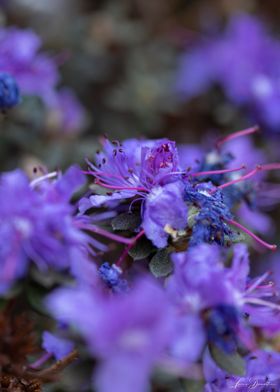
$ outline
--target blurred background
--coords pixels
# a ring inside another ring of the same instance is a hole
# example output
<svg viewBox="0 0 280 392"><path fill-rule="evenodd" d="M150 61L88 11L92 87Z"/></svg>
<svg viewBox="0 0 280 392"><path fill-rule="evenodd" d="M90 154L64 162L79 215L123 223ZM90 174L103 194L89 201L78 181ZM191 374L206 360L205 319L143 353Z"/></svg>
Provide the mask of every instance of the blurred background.
<svg viewBox="0 0 280 392"><path fill-rule="evenodd" d="M99 137L104 134L114 139L141 137L154 138L169 137L181 143L205 143L209 134L228 133L254 124L258 119L248 110L248 105L229 99L224 87L215 80L212 85L202 86L197 94L188 94L188 80L199 84L205 73L199 65L207 65L207 56L198 65L192 61L192 76L184 75L184 65L192 55L194 49L224 34L233 17L240 14L251 15L266 26L267 34L277 41L279 34L280 8L278 1L236 0L139 0L1 0L0 22L3 28L14 26L21 29L31 29L38 34L42 42L39 50L55 62L59 74L55 89L71 88L71 99L59 109L47 106L40 97L26 94L18 107L1 115L0 148L0 162L2 170L11 169L19 165L28 168L36 162L51 169L58 167L63 169L72 162L83 162L85 156L92 158L97 147ZM244 55L232 46L232 56L236 61ZM277 126L272 132L267 132L268 137L277 138ZM17 44L9 49L17 52ZM251 45L249 36L247 46ZM64 110L62 116L59 110ZM246 33L242 40L246 40Z"/></svg>

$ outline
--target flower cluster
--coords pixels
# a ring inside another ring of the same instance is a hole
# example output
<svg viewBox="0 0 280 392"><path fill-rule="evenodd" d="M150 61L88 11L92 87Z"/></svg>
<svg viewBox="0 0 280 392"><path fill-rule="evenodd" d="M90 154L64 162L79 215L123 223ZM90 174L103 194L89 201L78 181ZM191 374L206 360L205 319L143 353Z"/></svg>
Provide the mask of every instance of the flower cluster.
<svg viewBox="0 0 280 392"><path fill-rule="evenodd" d="M0 294L4 304L0 314L0 326L3 341L0 345L0 388L41 388L42 384L54 381L56 373L86 351L86 357L94 362L93 378L85 383L85 388L106 392L112 392L112 379L117 392L144 392L161 382L157 371L165 372L172 381L185 384L186 388L203 384L204 392L227 391L243 385L247 388L253 382L262 387L280 388L280 358L275 348L280 329L280 300L277 288L279 284L277 270L258 273L250 268L249 245L260 251L276 250L276 246L263 239L273 232L273 223L267 212L279 199L277 185L268 182L269 172L280 169L280 163L270 163L262 150L255 148L251 138L259 127L253 127L228 135L206 151L200 146L178 145L170 139L110 141L106 137L102 141L102 148L92 160L88 159L86 171L74 165L64 173L35 168L32 179L21 169L2 173L0 177ZM83 115L74 95L67 89L57 90L59 75L56 60L41 52L41 40L31 31L3 27L0 31L0 109L6 110L16 106L26 94L39 97L53 114L51 119L68 131L73 132L79 128ZM276 87L277 71L264 67L256 89L255 74L249 66L247 74L242 74L237 66L236 77L233 81L224 71L231 60L227 40L242 46L242 34L248 23L256 42L252 49L257 62L266 42L262 28L252 20L242 19L235 20L226 37L194 52L192 66L207 52L211 60L207 72L201 68L201 78L188 95L198 93L213 81L220 81L231 99L243 105L261 105L260 117L272 127L277 126L278 116L265 112L264 78L272 78ZM21 332L23 316L17 322L15 304L20 300L42 313L47 311L51 322L41 333L40 347L36 344L29 321ZM277 44L273 41L266 48L270 63L277 63ZM214 61L216 50L220 51L218 67ZM188 90L193 86L187 80ZM24 343L25 333L29 339Z"/></svg>
<svg viewBox="0 0 280 392"><path fill-rule="evenodd" d="M0 29L0 109L8 109L18 104L20 100L20 94L23 96L32 96L39 97L50 112L51 121L59 128L68 133L73 133L79 131L84 121L85 114L82 106L74 94L70 89L66 88L58 90L57 86L60 80L58 66L61 61L58 56L51 56L41 51L42 43L40 37L30 29L21 29L13 27Z"/></svg>
<svg viewBox="0 0 280 392"><path fill-rule="evenodd" d="M244 14L238 14L233 16L225 32L215 37L209 38L201 38L182 58L178 78L178 89L183 96L188 99L203 93L218 83L228 99L236 105L246 107L256 119L274 132L279 132L280 118L278 107L280 100L280 74L279 70L280 58L280 41L271 36L261 21L255 17Z"/></svg>
<svg viewBox="0 0 280 392"><path fill-rule="evenodd" d="M83 342L94 364L92 387L101 392L110 392L114 381L114 390L121 392L146 392L151 382L156 385L159 381L156 369L166 372L172 381L184 380L187 390L189 386L203 383L204 392L227 391L256 383L277 390L280 385L279 369L280 358L274 347L280 332L280 298L277 290L279 276L268 271L257 274L252 268L249 258L249 245L260 251L276 250L276 246L265 241L259 235L268 236L273 223L266 214L267 206L272 207L275 201L273 185L264 180L271 171L280 169L280 163L268 163L263 152L253 147L251 137L259 128L253 127L232 134L220 140L207 152L197 146L179 146L167 139L141 141L132 139L123 142L103 140L103 150L97 152L94 162L87 160L87 171L73 165L67 172L34 173L34 178L30 179L20 170L3 173L0 178L1 264L0 287L2 297L9 298L14 290L24 290L34 278L37 284L44 285L44 295L41 299L56 322L55 332L42 332L42 354L28 365L33 378L44 382L46 374L50 377L53 367L45 368L47 361L58 359L57 366L77 357L76 348ZM56 273L54 281L49 283L36 279L38 271L46 275ZM20 373L24 380L27 376L25 364ZM10 364L5 364L3 370L8 371ZM86 174L90 184L86 185ZM264 199L266 209L262 210Z"/></svg>

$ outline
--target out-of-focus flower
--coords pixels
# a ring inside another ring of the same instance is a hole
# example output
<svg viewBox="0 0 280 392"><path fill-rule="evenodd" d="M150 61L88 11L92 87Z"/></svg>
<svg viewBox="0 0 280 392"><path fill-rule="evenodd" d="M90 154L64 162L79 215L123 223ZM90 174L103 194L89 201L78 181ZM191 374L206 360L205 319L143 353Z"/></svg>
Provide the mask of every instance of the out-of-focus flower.
<svg viewBox="0 0 280 392"><path fill-rule="evenodd" d="M12 107L18 104L20 100L20 95L19 90L17 84L15 80L10 74L6 73L1 73L0 76L0 108L4 110Z"/></svg>
<svg viewBox="0 0 280 392"><path fill-rule="evenodd" d="M94 384L100 392L108 392L112 390L112 380L114 380L114 390L119 392L142 391L147 389L152 369L165 351L172 329L172 322L170 316L170 306L162 289L154 282L149 279L142 279L129 292L120 295L108 296L101 295L84 286L76 289L61 289L51 295L48 299L48 307L55 317L72 325L81 331L93 355L99 359L100 363L96 371Z"/></svg>
<svg viewBox="0 0 280 392"><path fill-rule="evenodd" d="M52 129L57 130L61 133L64 133L68 135L73 135L78 133L82 131L85 121L85 111L81 104L75 95L71 90L67 88L63 88L57 92L56 99L53 106L49 108L48 122L48 126Z"/></svg>
<svg viewBox="0 0 280 392"><path fill-rule="evenodd" d="M29 29L20 29L13 27L0 29L0 72L5 72L10 74L16 80L23 95L32 95L39 96L47 105L51 105L56 99L56 94L55 89L59 79L57 67L54 60L49 56L43 53L39 52L42 44L39 36Z"/></svg>
<svg viewBox="0 0 280 392"><path fill-rule="evenodd" d="M58 337L51 333L45 330L42 336L43 341L42 346L49 354L51 354L58 360L62 359L64 357L72 351L74 347L74 344L70 341L69 340Z"/></svg>
<svg viewBox="0 0 280 392"><path fill-rule="evenodd" d="M235 104L247 107L254 114L256 119L264 124L270 129L279 132L280 122L280 117L278 109L280 100L280 73L279 69L280 59L280 42L269 35L261 21L255 17L243 14L233 16L224 34L200 42L193 49L186 53L182 59L177 82L178 90L185 98L189 99L203 93L216 83L220 85L229 99Z"/></svg>
<svg viewBox="0 0 280 392"><path fill-rule="evenodd" d="M49 267L60 269L69 267L73 258L77 257L78 250L82 251L86 249L87 237L75 224L74 207L69 203L74 192L84 184L85 179L78 167L71 167L64 175L60 175L55 181L49 181L50 174L30 182L25 174L19 170L3 174L0 180L0 188L1 244L0 259L2 272L0 282L1 291L5 291L15 279L20 277L24 274L29 260L34 261L39 268L45 269Z"/></svg>
<svg viewBox="0 0 280 392"><path fill-rule="evenodd" d="M236 349L238 342L242 342L249 349L254 346L254 338L251 329L257 328L265 334L275 335L280 328L280 312L279 297L275 291L273 283L267 281L268 273L253 279L249 279L249 260L246 246L239 244L234 247L234 254L231 268L224 267L223 258L217 246L203 244L184 253L177 254L173 257L175 272L167 281L167 291L173 304L178 310L178 334L173 343L174 354L186 359L194 359L198 358L206 341L213 343L226 352L231 352ZM188 328L183 329L182 325L187 325L190 319L190 325L194 325L196 330L196 340Z"/></svg>

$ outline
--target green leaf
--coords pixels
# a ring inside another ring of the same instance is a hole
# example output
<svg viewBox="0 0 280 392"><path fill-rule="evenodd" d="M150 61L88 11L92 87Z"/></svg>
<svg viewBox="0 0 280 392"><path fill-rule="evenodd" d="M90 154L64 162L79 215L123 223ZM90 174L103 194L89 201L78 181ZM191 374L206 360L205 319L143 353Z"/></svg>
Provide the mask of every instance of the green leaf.
<svg viewBox="0 0 280 392"><path fill-rule="evenodd" d="M155 249L155 248L151 242L145 237L141 237L136 243L134 247L131 250L130 248L129 255L135 260L141 260L149 256Z"/></svg>
<svg viewBox="0 0 280 392"><path fill-rule="evenodd" d="M114 218L112 221L112 226L113 230L123 231L127 231L128 230L132 231L139 227L141 223L141 219L140 216L132 213L122 213Z"/></svg>
<svg viewBox="0 0 280 392"><path fill-rule="evenodd" d="M209 350L212 357L216 364L222 369L231 374L237 375L244 376L246 372L246 368L244 359L236 352L231 354L225 352L213 344L209 344Z"/></svg>
<svg viewBox="0 0 280 392"><path fill-rule="evenodd" d="M184 382L185 390L187 392L202 392L204 391L204 387L205 383L203 380L187 380Z"/></svg>
<svg viewBox="0 0 280 392"><path fill-rule="evenodd" d="M149 264L150 271L151 271L154 276L158 278L161 277L165 277L170 274L173 270L173 265L169 258L169 253L167 249L161 249L154 255Z"/></svg>

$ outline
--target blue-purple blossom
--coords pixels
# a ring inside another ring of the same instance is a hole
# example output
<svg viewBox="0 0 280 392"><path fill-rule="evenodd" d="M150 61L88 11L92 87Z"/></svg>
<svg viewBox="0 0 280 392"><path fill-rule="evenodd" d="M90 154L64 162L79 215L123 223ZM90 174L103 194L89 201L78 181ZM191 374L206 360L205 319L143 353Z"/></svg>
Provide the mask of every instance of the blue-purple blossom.
<svg viewBox="0 0 280 392"><path fill-rule="evenodd" d="M42 335L43 343L42 341L42 346L48 353L53 355L58 361L67 355L73 350L74 346L73 342L67 339L61 338L47 331L43 331L45 332Z"/></svg>
<svg viewBox="0 0 280 392"><path fill-rule="evenodd" d="M28 29L20 29L13 27L8 28L2 28L0 31L0 72L5 72L10 74L16 81L23 95L32 95L39 96L47 105L51 105L56 99L56 94L55 89L59 79L57 67L54 60L49 56L40 52L42 44L40 38L32 31Z"/></svg>
<svg viewBox="0 0 280 392"><path fill-rule="evenodd" d="M170 306L162 289L154 282L149 279L142 279L127 293L111 296L105 296L93 290L89 290L86 286L74 289L61 289L51 295L48 299L48 307L55 317L72 325L82 333L93 356L98 358L100 362L95 374L94 383L99 392L111 392L112 383L114 379L114 390L118 392L143 391L148 388L150 376L154 366L164 353L172 330L172 321L170 317Z"/></svg>
<svg viewBox="0 0 280 392"><path fill-rule="evenodd" d="M13 77L10 74L6 73L0 73L0 107L2 110L10 108L18 104L20 100L20 96L19 89L17 83Z"/></svg>
<svg viewBox="0 0 280 392"><path fill-rule="evenodd" d="M205 92L215 84L219 84L222 88L229 100L238 105L247 107L254 116L269 128L277 132L280 124L279 106L280 98L279 80L280 76L279 66L280 62L280 42L269 34L264 25L257 17L244 14L238 14L233 16L226 30L223 34L205 39L201 39L192 49L182 57L177 84L178 90L187 100Z"/></svg>
<svg viewBox="0 0 280 392"><path fill-rule="evenodd" d="M117 266L115 264L111 265L107 262L105 262L100 266L98 271L101 278L107 286L115 292L120 292L127 291L128 289L128 284L126 280L121 277L122 273L121 269Z"/></svg>
<svg viewBox="0 0 280 392"><path fill-rule="evenodd" d="M85 122L85 111L83 107L77 98L73 91L68 88L64 88L57 91L56 98L53 104L51 105L49 113L49 122L54 125L56 129L68 135L74 135L80 133L83 129Z"/></svg>
<svg viewBox="0 0 280 392"><path fill-rule="evenodd" d="M204 244L193 248L187 252L179 253L173 256L175 270L174 275L169 278L166 287L171 301L178 310L178 334L173 342L175 353L179 353L181 358L189 359L198 357L207 341L215 344L226 352L234 351L240 342L248 348L254 347L254 335L253 331L255 327L262 331L266 335L272 336L279 332L280 324L280 313L279 298L272 283L267 281L269 275L267 273L254 279L249 279L249 260L246 245L240 244L234 246L234 253L231 267L224 267L223 256L218 247ZM190 317L197 330L196 335L189 335L187 327L185 335L181 327ZM179 352L177 339L182 345ZM190 351L183 352L183 347Z"/></svg>
<svg viewBox="0 0 280 392"><path fill-rule="evenodd" d="M72 194L84 184L85 179L79 168L73 166L63 175L59 175L56 180L49 181L48 178L35 179L32 183L23 172L19 170L2 174L0 181L1 252L0 260L2 272L0 286L2 291L6 290L15 279L19 278L25 273L29 260L35 262L39 268L44 270L49 267L60 269L67 268L79 252L85 252L87 248L87 236L78 227L75 222L74 209L70 202Z"/></svg>
<svg viewBox="0 0 280 392"><path fill-rule="evenodd" d="M143 142L132 141L122 144L105 140L103 152L99 152L96 157L96 165L90 164L89 174L95 175L97 184L111 191L106 195L93 195L89 197L89 202L83 200L79 211L84 212L91 207L96 207L103 205L114 207L120 201L135 198L130 202L131 207L137 200L142 204L143 224L147 237L159 248L166 246L168 237L166 226L170 226L174 229L184 229L187 222L187 207L183 199L183 184L179 179L180 172L178 155L175 143L163 138L162 140Z"/></svg>
<svg viewBox="0 0 280 392"><path fill-rule="evenodd" d="M154 188L149 194L146 201L142 224L146 235L158 248L164 248L167 244L169 235L168 228L176 230L182 230L186 228L187 224L187 215L188 209L183 197L184 191L184 187L183 183L178 181L161 187L159 186Z"/></svg>

